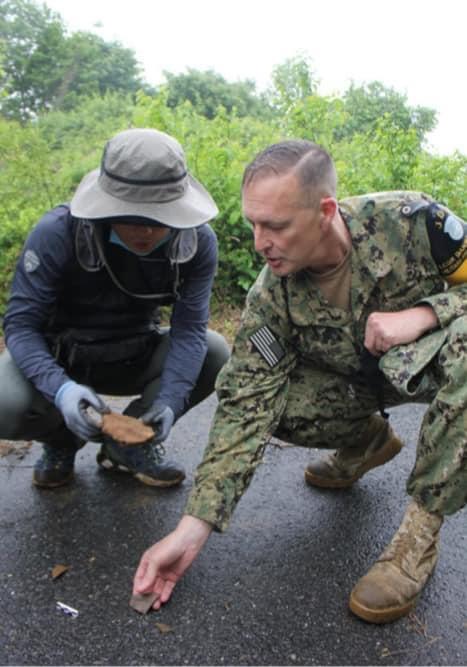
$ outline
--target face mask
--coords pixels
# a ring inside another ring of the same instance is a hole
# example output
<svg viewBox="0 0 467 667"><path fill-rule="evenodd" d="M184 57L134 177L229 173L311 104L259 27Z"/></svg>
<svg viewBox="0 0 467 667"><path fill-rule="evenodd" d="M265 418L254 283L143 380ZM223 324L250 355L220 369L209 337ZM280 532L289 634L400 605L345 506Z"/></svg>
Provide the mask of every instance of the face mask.
<svg viewBox="0 0 467 667"><path fill-rule="evenodd" d="M120 238L116 232L112 229L110 234L109 241L124 248L128 251L138 256L146 256L152 253L152 252L166 243L170 240L172 235L172 231L170 231L168 235L155 244L152 249L146 252L138 252L129 248Z"/></svg>

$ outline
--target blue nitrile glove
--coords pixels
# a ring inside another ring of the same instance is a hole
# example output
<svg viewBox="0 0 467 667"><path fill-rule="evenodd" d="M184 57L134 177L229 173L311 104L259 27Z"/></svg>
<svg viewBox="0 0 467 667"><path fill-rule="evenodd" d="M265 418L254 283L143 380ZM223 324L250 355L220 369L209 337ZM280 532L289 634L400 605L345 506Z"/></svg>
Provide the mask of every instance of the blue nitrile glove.
<svg viewBox="0 0 467 667"><path fill-rule="evenodd" d="M156 400L149 410L142 415L141 419L144 423L152 426L156 434L152 441L155 445L166 440L173 425L175 420L175 416L173 410L167 405Z"/></svg>
<svg viewBox="0 0 467 667"><path fill-rule="evenodd" d="M59 389L55 397L55 405L61 412L68 428L79 437L87 441L100 433L100 428L98 424L92 421L91 417L86 412L86 408L89 406L93 407L96 411L102 414L110 411L108 407L102 399L90 388L70 380L62 385Z"/></svg>

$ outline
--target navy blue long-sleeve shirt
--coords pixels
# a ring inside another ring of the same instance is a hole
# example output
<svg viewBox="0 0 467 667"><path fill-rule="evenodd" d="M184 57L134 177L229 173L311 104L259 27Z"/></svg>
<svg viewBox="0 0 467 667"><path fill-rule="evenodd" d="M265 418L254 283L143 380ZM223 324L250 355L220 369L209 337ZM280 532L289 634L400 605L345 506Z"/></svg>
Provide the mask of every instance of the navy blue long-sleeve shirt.
<svg viewBox="0 0 467 667"><path fill-rule="evenodd" d="M137 299L123 294L109 279L104 292L93 292L93 274L88 273L77 263L75 231L77 221L71 217L67 206L59 206L46 214L32 230L25 244L16 268L4 321L6 344L14 360L25 376L46 398L52 401L60 387L71 378L51 354L46 337L59 309L66 310L66 304L85 301L87 309L93 308L93 327L98 326L100 312L109 300L110 292L114 293L118 307L106 312L106 327L118 337L119 330L128 331L129 314L135 308ZM171 317L170 345L163 370L158 398L172 408L177 417L181 414L197 379L207 351L206 333L209 316L209 301L217 264L217 239L210 226L206 224L197 229L197 248L192 258L180 265L181 283L178 298L173 305ZM151 263L121 248L121 262L125 263L125 253L147 273L152 269ZM151 304L138 314L139 322L143 319L151 320L155 307ZM153 290L157 291L158 275L148 275ZM167 249L163 248L153 254L163 256ZM67 322L60 312L62 325Z"/></svg>

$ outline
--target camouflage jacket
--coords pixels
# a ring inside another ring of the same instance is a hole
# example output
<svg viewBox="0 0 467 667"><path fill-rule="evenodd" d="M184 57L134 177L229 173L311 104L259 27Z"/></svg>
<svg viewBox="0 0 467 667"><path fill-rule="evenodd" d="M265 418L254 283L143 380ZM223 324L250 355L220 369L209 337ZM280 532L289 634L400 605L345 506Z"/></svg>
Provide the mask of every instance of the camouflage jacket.
<svg viewBox="0 0 467 667"><path fill-rule="evenodd" d="M447 218L452 214L424 194L412 192L389 192L350 198L340 202L339 208L352 236L351 313L333 307L325 300L305 270L280 279L265 266L249 293L231 358L218 376L216 387L219 402L202 462L198 468L194 485L185 512L208 521L218 530L225 529L236 504L247 487L267 442L275 431L286 406L290 371L298 364L312 364L339 374L352 375L359 370L367 318L373 311L399 311L423 302L434 307L441 327L445 327L455 318L467 314L467 284L448 288L434 257L426 226L437 216ZM270 342L259 353L258 338L264 333Z"/></svg>

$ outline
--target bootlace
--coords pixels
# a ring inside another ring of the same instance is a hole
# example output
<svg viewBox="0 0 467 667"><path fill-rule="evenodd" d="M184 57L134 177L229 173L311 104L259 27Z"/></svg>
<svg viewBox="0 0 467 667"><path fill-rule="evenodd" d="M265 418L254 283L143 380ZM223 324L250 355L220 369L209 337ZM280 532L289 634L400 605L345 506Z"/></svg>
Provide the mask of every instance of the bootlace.
<svg viewBox="0 0 467 667"><path fill-rule="evenodd" d="M412 513L412 516L406 516L401 526L394 536L391 542L382 554L381 560L390 560L397 566L407 572L407 568L411 569L411 562L416 563L421 561L437 543L439 530L441 522L438 518L436 521L440 525L426 525Z"/></svg>
<svg viewBox="0 0 467 667"><path fill-rule="evenodd" d="M166 450L162 443L150 443L149 451L153 460L156 464L160 463L166 454Z"/></svg>
<svg viewBox="0 0 467 667"><path fill-rule="evenodd" d="M383 556L382 560L390 560L397 566L402 568L406 555L409 550L413 549L416 543L415 540L406 534L402 535L396 533L393 539L383 553Z"/></svg>

